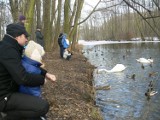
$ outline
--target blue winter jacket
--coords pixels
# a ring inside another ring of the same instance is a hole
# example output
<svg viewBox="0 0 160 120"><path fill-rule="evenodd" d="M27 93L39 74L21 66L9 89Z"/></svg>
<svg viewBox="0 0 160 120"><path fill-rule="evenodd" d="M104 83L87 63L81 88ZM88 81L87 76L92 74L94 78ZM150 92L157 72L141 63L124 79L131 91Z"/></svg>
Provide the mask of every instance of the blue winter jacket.
<svg viewBox="0 0 160 120"><path fill-rule="evenodd" d="M22 59L22 63L24 67L27 72L37 74L41 74L41 70L40 69L41 63L40 63L36 61L31 59L24 55ZM41 97L41 90L40 86L34 87L30 87L21 85L19 89L20 92L23 93L35 96Z"/></svg>
<svg viewBox="0 0 160 120"><path fill-rule="evenodd" d="M63 35L62 38L62 44L64 49L65 47L65 49L69 47L69 44L67 44L66 37L66 35Z"/></svg>

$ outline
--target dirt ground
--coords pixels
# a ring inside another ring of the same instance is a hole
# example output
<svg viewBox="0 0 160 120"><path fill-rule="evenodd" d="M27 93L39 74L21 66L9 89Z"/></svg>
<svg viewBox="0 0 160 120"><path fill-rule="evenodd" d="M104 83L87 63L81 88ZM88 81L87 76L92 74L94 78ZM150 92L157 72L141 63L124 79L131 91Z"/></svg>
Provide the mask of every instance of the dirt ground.
<svg viewBox="0 0 160 120"><path fill-rule="evenodd" d="M81 53L75 52L74 52L72 57L69 61L67 60L61 59L59 55L59 52L54 52L52 53L46 53L44 61L45 63L45 69L49 72L55 75L57 79L57 81L53 85L49 80L47 83L43 88L43 96L48 100L50 105L50 109L47 115L48 116L48 120L99 120L103 119L100 116L98 108L94 105L94 91L92 85L92 75L94 67L87 60Z"/></svg>

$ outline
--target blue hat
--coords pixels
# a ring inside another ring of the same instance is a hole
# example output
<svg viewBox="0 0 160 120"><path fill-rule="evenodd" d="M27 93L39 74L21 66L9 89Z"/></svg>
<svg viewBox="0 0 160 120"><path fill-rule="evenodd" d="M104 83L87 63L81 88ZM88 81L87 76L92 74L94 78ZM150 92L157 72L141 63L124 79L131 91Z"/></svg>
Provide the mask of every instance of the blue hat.
<svg viewBox="0 0 160 120"><path fill-rule="evenodd" d="M25 27L19 24L15 23L7 25L6 31L7 33L8 34L14 37L15 37L19 36L23 34L27 37L29 37L30 36L26 30Z"/></svg>

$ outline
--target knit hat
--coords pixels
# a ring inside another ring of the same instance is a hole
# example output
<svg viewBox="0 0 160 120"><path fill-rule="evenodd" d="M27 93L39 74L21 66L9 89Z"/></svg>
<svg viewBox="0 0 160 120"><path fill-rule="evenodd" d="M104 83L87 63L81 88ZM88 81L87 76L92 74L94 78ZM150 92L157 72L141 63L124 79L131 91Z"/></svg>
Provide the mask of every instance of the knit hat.
<svg viewBox="0 0 160 120"><path fill-rule="evenodd" d="M22 15L19 16L19 21L26 20L26 17Z"/></svg>
<svg viewBox="0 0 160 120"><path fill-rule="evenodd" d="M15 37L19 36L23 34L27 37L29 37L30 36L26 30L24 26L23 26L19 24L14 23L7 25L6 31L7 33L8 34L14 37Z"/></svg>
<svg viewBox="0 0 160 120"><path fill-rule="evenodd" d="M30 58L31 59L39 62L42 63L42 57L44 56L45 52L43 47L39 44L31 40L30 40L27 45L24 52L24 55Z"/></svg>

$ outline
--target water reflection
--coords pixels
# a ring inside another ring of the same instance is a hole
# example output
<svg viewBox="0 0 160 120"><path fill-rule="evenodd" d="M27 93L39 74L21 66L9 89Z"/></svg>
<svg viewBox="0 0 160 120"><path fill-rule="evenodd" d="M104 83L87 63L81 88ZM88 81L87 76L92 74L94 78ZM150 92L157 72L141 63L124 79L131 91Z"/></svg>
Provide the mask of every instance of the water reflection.
<svg viewBox="0 0 160 120"><path fill-rule="evenodd" d="M160 78L159 74L160 62L160 58L159 54L160 48L160 43L126 43L124 44L109 44L105 45L87 46L84 49L84 55L88 58L90 62L98 68L102 68L111 69L117 64L122 64L128 67L123 72L115 73L104 73L98 74L95 69L94 78L94 86L101 86L110 85L112 89L108 90L97 90L96 95L96 102L98 106L100 106L103 115L105 120L160 120L160 97L159 93L153 96L148 101L145 95L148 88L150 81L153 81L153 90L160 92ZM135 60L142 57L147 58L153 57L154 61L152 64L141 64ZM150 73L156 73L152 77ZM135 75L133 80L132 78L131 75Z"/></svg>

